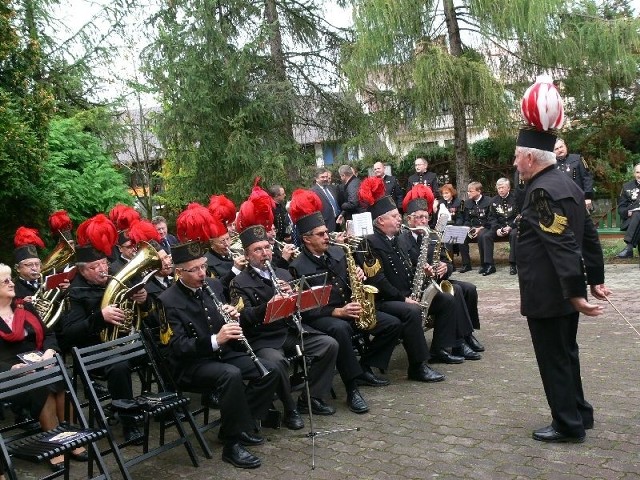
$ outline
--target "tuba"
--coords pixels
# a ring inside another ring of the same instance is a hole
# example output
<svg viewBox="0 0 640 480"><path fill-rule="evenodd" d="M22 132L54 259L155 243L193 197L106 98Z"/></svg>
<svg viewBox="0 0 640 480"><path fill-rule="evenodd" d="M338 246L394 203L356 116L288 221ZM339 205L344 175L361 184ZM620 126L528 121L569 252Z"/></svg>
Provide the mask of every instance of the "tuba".
<svg viewBox="0 0 640 480"><path fill-rule="evenodd" d="M114 340L129 335L134 332L140 330L142 321L142 314L131 299L132 295L139 291L157 270L162 268L162 262L155 248L146 242L139 242L138 247L138 252L125 266L122 270L115 275L110 277L101 301L100 309L114 304L124 311L125 319L122 325L116 325L110 324L100 332L100 337L103 342ZM126 283L137 275L144 275L144 280L130 288Z"/></svg>
<svg viewBox="0 0 640 480"><path fill-rule="evenodd" d="M60 240L56 246L44 261L41 268L41 279L40 286L32 297L32 303L42 321L45 325L47 329L51 329L59 319L63 310L62 300L64 296L64 291L59 288L55 288L48 290L45 289L44 277L61 269L70 262L73 257L75 252L73 247L69 241L62 235Z"/></svg>

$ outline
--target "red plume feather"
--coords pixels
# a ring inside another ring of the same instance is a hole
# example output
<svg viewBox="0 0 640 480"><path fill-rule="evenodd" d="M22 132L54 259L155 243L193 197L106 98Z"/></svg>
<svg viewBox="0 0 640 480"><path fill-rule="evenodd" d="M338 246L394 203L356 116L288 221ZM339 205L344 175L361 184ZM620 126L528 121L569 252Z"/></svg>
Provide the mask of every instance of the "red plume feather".
<svg viewBox="0 0 640 480"><path fill-rule="evenodd" d="M214 220L208 209L199 203L193 202L188 205L187 209L182 212L177 218L176 225L178 239L183 243L191 241L207 242L212 236L212 224Z"/></svg>
<svg viewBox="0 0 640 480"><path fill-rule="evenodd" d="M114 206L109 212L108 216L111 221L116 225L118 219L122 212L126 210L131 208L130 206L120 203Z"/></svg>
<svg viewBox="0 0 640 480"><path fill-rule="evenodd" d="M430 213L434 212L433 211L433 203L435 198L431 188L425 185L421 184L417 184L406 194L403 200L402 206L403 210L407 210L408 203L414 200L420 198L427 199L428 211Z"/></svg>
<svg viewBox="0 0 640 480"><path fill-rule="evenodd" d="M236 215L236 206L231 200L224 195L212 195L210 198L210 202L208 207L213 217L221 221L224 225L228 225L234 222Z"/></svg>
<svg viewBox="0 0 640 480"><path fill-rule="evenodd" d="M117 231L112 221L103 214L98 214L79 225L77 232L77 241L80 246L92 245L96 249L108 256L112 254L113 248L117 241Z"/></svg>
<svg viewBox="0 0 640 480"><path fill-rule="evenodd" d="M136 244L142 241L147 241L154 240L160 242L161 238L159 234L153 224L147 220L140 220L132 225L129 229L127 233L128 238Z"/></svg>
<svg viewBox="0 0 640 480"><path fill-rule="evenodd" d="M123 210L118 217L115 223L116 227L118 231L127 230L137 222L141 220L140 214L136 210L131 207L127 207L129 208Z"/></svg>
<svg viewBox="0 0 640 480"><path fill-rule="evenodd" d="M20 226L16 231L14 238L14 243L16 248L17 248L29 245L34 245L44 249L45 245L43 241L39 236L38 230L36 229Z"/></svg>
<svg viewBox="0 0 640 480"><path fill-rule="evenodd" d="M358 193L360 202L370 206L377 202L381 198L385 196L386 192L384 182L381 177L366 177L361 183Z"/></svg>
<svg viewBox="0 0 640 480"><path fill-rule="evenodd" d="M322 201L316 193L310 190L298 189L292 193L291 201L289 207L289 213L294 223L297 223L300 218L322 210Z"/></svg>
<svg viewBox="0 0 640 480"><path fill-rule="evenodd" d="M53 234L60 234L60 232L72 230L73 226L72 222L68 214L65 210L60 210L51 214L49 218L49 223L51 230Z"/></svg>
<svg viewBox="0 0 640 480"><path fill-rule="evenodd" d="M262 225L268 230L272 229L274 217L275 202L269 194L258 185L261 177L257 177L254 183L252 192L246 201L241 205L236 222L236 231L239 233L251 226L258 225Z"/></svg>

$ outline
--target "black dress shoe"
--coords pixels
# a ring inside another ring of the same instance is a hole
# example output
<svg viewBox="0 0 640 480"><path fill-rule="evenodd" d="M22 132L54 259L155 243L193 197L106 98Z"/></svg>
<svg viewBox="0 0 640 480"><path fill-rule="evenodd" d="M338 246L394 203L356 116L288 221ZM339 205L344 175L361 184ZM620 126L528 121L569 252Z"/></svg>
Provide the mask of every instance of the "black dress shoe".
<svg viewBox="0 0 640 480"><path fill-rule="evenodd" d="M464 273L472 270L472 269L471 265L464 265L457 271L460 273Z"/></svg>
<svg viewBox="0 0 640 480"><path fill-rule="evenodd" d="M518 272L517 267L516 265L511 265L510 268L509 274L512 275L517 275Z"/></svg>
<svg viewBox="0 0 640 480"><path fill-rule="evenodd" d="M52 472L56 473L64 470L64 461L62 461L58 463L54 463L50 460L48 460L47 463Z"/></svg>
<svg viewBox="0 0 640 480"><path fill-rule="evenodd" d="M417 365L410 366L408 372L408 379L417 381L426 382L439 382L445 379L444 375L430 368L425 361Z"/></svg>
<svg viewBox="0 0 640 480"><path fill-rule="evenodd" d="M555 430L552 426L548 426L534 431L531 437L535 440L550 443L581 443L585 441L585 436L578 437L565 435Z"/></svg>
<svg viewBox="0 0 640 480"><path fill-rule="evenodd" d="M490 265L490 266L486 268L482 275L485 276L492 275L490 274L496 273L496 269L495 265Z"/></svg>
<svg viewBox="0 0 640 480"><path fill-rule="evenodd" d="M292 410L285 413L283 423L288 429L293 430L298 430L304 428L304 422L297 410Z"/></svg>
<svg viewBox="0 0 640 480"><path fill-rule="evenodd" d="M377 387L386 386L390 384L389 380L377 376L372 372L370 367L366 366L363 366L364 372L358 376L355 380L358 385L361 385Z"/></svg>
<svg viewBox="0 0 640 480"><path fill-rule="evenodd" d="M452 348L452 353L453 355L462 357L466 360L479 360L483 357L479 353L470 348L464 341L461 346L459 346Z"/></svg>
<svg viewBox="0 0 640 480"><path fill-rule="evenodd" d="M222 455L222 460L230 463L236 467L249 469L258 468L261 464L260 459L249 452L239 443L234 443L232 444L225 444L223 448Z"/></svg>
<svg viewBox="0 0 640 480"><path fill-rule="evenodd" d="M128 425L123 427L123 435L126 442L135 445L142 445L144 442L144 436L135 425Z"/></svg>
<svg viewBox="0 0 640 480"><path fill-rule="evenodd" d="M489 267L487 266L483 266L478 270L478 274L484 274L486 272Z"/></svg>
<svg viewBox="0 0 640 480"><path fill-rule="evenodd" d="M483 352L485 351L485 347L481 344L473 334L471 334L465 337L465 341L470 348L476 352Z"/></svg>
<svg viewBox="0 0 640 480"><path fill-rule="evenodd" d="M431 357L428 363L438 363L455 364L459 364L464 362L464 357L460 356L456 356L444 349L439 350L431 353Z"/></svg>
<svg viewBox="0 0 640 480"><path fill-rule="evenodd" d="M256 433L241 432L238 440L241 445L246 446L255 446L263 444L265 442L265 438Z"/></svg>
<svg viewBox="0 0 640 480"><path fill-rule="evenodd" d="M322 399L311 397L311 405L312 413L316 415L322 415L327 416L335 414L336 411L335 408L323 401ZM300 396L298 400L298 411L301 413L308 413L309 411L307 401L303 396Z"/></svg>
<svg viewBox="0 0 640 480"><path fill-rule="evenodd" d="M619 252L616 256L619 258L633 258L633 247L629 244L627 244L624 249Z"/></svg>
<svg viewBox="0 0 640 480"><path fill-rule="evenodd" d="M69 453L70 458L76 461L81 462L88 462L89 458L88 452L85 449L83 452L79 453L74 453L73 451Z"/></svg>
<svg viewBox="0 0 640 480"><path fill-rule="evenodd" d="M369 407L357 388L358 387L352 387L347 392L347 404L349 409L353 412L359 414L365 413L369 411Z"/></svg>

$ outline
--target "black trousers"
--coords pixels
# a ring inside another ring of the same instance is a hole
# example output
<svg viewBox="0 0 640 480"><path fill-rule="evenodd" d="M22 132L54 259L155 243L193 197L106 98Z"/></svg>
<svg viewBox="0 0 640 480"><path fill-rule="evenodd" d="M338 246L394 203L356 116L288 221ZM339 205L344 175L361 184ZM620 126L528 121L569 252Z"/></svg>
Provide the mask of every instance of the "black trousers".
<svg viewBox="0 0 640 480"><path fill-rule="evenodd" d="M473 329L478 331L480 328L480 322L478 308L478 297L477 288L473 283L456 280L449 280L456 288L456 295L458 286L462 294Z"/></svg>
<svg viewBox="0 0 640 480"><path fill-rule="evenodd" d="M496 229L487 230L485 229L478 238L478 242L480 254L481 263L493 265L495 263L494 256L494 248L496 240L502 237L498 237ZM512 265L516 263L516 251L517 229L512 229L509 234L509 242L510 246L509 261Z"/></svg>
<svg viewBox="0 0 640 480"><path fill-rule="evenodd" d="M429 313L434 319L433 337L430 351L435 352L443 348L447 349L456 346L462 345L464 338L472 333L473 329L462 291L462 287L453 283L454 295L442 292L437 293L432 302L429 309Z"/></svg>
<svg viewBox="0 0 640 480"><path fill-rule="evenodd" d="M585 426L593 424L593 407L585 400L581 381L579 355L579 350L576 338L577 334L579 313L576 312L568 315L542 319L527 318L536 357L547 400L551 410L553 427L558 431L566 435L579 437L585 435Z"/></svg>
<svg viewBox="0 0 640 480"><path fill-rule="evenodd" d="M625 243L630 244L633 248L637 247L640 239L640 212L634 212L629 221L625 234L624 239Z"/></svg>
<svg viewBox="0 0 640 480"><path fill-rule="evenodd" d="M241 432L252 432L256 426L255 420L264 419L272 403L273 396L279 384L279 376L274 372L260 379L249 355L236 355L230 358L223 358L224 361L212 360L208 362L201 362L193 366L189 375L193 384L199 388L211 387L211 391L218 391L221 416L220 436L226 441L235 442ZM267 360L262 360L268 371L277 368ZM246 387L243 380L248 380Z"/></svg>
<svg viewBox="0 0 640 480"><path fill-rule="evenodd" d="M410 366L419 364L426 361L430 358L429 350L423 329L421 307L416 304L412 304L401 301L380 301L377 306L379 311L389 314L399 319L402 324L402 329L401 334L403 345L408 357L408 362Z"/></svg>
<svg viewBox="0 0 640 480"><path fill-rule="evenodd" d="M357 330L352 321L334 317L321 317L304 321L310 326L334 338L339 345L336 367L345 386L349 387L352 381L364 372L357 358L353 348L352 337ZM396 343L401 331L402 325L399 319L383 312L377 312L377 322L376 327L368 332L372 334L374 338L361 361L363 365L383 369L387 368Z"/></svg>

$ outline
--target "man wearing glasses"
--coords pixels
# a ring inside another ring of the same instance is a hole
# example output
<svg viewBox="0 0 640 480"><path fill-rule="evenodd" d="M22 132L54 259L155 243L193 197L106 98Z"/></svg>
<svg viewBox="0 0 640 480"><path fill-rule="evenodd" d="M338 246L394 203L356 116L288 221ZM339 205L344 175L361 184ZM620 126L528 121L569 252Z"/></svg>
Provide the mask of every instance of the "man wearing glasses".
<svg viewBox="0 0 640 480"><path fill-rule="evenodd" d="M223 460L239 468L258 468L261 460L243 447L262 444L265 440L255 433L256 421L264 419L268 411L280 379L275 373L261 377L250 358L237 341L243 338L243 330L237 321L239 317L238 311L224 300L222 285L218 279L207 278L206 248L202 243L189 241L172 248L172 256L179 279L159 297L170 332L167 342L169 354L167 358L177 382L187 389L191 386L203 387L210 386L212 392L217 392L221 416L219 438L224 444L222 455ZM211 296L202 288L205 282L223 306L221 313ZM264 365L269 370L275 369L274 365L265 360ZM248 381L246 388L243 381Z"/></svg>
<svg viewBox="0 0 640 480"><path fill-rule="evenodd" d="M417 157L415 160L414 165L416 173L412 175L408 178L407 188L406 191L409 192L414 185L422 184L430 187L434 195L438 196L440 191L437 177L435 173L427 171L428 169L428 161L423 157ZM437 211L437 199L434 205L434 210Z"/></svg>

